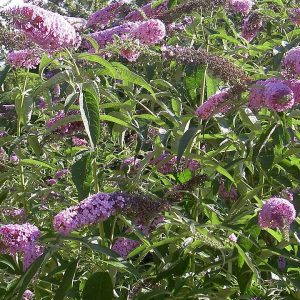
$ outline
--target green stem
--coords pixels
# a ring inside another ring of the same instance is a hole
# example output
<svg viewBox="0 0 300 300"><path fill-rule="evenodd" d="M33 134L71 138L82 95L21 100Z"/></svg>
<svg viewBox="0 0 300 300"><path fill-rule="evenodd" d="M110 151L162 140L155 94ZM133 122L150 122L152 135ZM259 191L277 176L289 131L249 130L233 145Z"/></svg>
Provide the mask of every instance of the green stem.
<svg viewBox="0 0 300 300"><path fill-rule="evenodd" d="M25 97L25 93L28 80L28 76L29 70L27 70L27 73L25 79L24 85L22 90L20 106L19 107L18 119L17 124L17 136L20 137L21 135L21 126L22 122L23 108ZM20 163L19 167L20 173L20 186L22 194L22 202L24 210L25 218L26 218L29 212L28 206L26 201L25 194L26 188L25 183L24 168ZM21 147L19 143L18 148L18 149L21 154Z"/></svg>

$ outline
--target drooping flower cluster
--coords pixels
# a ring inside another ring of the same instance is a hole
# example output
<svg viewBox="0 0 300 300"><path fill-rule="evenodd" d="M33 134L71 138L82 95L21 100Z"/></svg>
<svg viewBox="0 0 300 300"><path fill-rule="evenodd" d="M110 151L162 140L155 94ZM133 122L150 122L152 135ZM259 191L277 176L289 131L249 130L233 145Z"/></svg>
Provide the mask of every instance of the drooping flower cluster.
<svg viewBox="0 0 300 300"><path fill-rule="evenodd" d="M150 151L147 156L151 158L150 159L149 163L157 168L158 171L163 174L168 174L178 172L180 172L185 169L190 169L191 171L195 171L200 168L200 164L198 161L191 159L187 159L184 157L182 157L177 167L177 156L172 155L169 153L164 153L159 156L160 157L154 158L153 159L153 155Z"/></svg>
<svg viewBox="0 0 300 300"><path fill-rule="evenodd" d="M50 52L60 50L65 47L75 47L80 43L80 39L76 32L75 28L61 15L33 5L25 5L21 6L16 6L9 9L9 13L11 14L15 28L22 31L28 39L40 46L43 49Z"/></svg>
<svg viewBox="0 0 300 300"><path fill-rule="evenodd" d="M235 12L242 13L240 14L246 15L250 12L254 4L255 3L251 0L229 0L228 2L229 8Z"/></svg>
<svg viewBox="0 0 300 300"><path fill-rule="evenodd" d="M23 50L13 51L9 53L7 58L9 63L10 64L14 67L16 68L20 68L22 67L30 69L34 68L40 63L41 57L40 53L33 49L27 49Z"/></svg>
<svg viewBox="0 0 300 300"><path fill-rule="evenodd" d="M165 206L160 200L153 200L143 196L123 193L121 192L116 192L114 193L98 193L87 198L76 205L63 210L54 217L53 224L54 229L58 232L65 235L72 231L88 225L92 225L105 220L118 212L121 212L134 220L135 220L140 216L142 216L144 222L146 222L159 212L163 210Z"/></svg>
<svg viewBox="0 0 300 300"><path fill-rule="evenodd" d="M87 23L87 27L98 27L101 29L105 28L108 25L117 17L119 9L128 1L122 0L118 0L120 1L116 1L109 4L105 7L97 11L91 15L89 17Z"/></svg>
<svg viewBox="0 0 300 300"><path fill-rule="evenodd" d="M286 261L285 257L281 256L279 256L277 260L278 266L278 268L280 271L284 271L286 267Z"/></svg>
<svg viewBox="0 0 300 300"><path fill-rule="evenodd" d="M103 221L107 219L116 212L116 209L124 206L125 199L121 196L114 197L114 196L109 194L103 193L99 193L94 195L93 195L82 201L78 205L72 206L62 211L55 216L53 222L53 226L56 231L62 234L66 235L72 231L87 225L94 224L98 222Z"/></svg>
<svg viewBox="0 0 300 300"><path fill-rule="evenodd" d="M277 78L271 78L264 81L257 81L255 85L251 87L249 95L249 107L256 110L262 107L267 107L274 110L279 111L283 111L293 107L294 103L300 101L299 94L299 88L300 86L297 81L289 81Z"/></svg>
<svg viewBox="0 0 300 300"><path fill-rule="evenodd" d="M151 19L143 22L128 22L121 25L117 26L101 31L96 32L91 34L90 37L95 40L98 44L100 49L104 49L108 45L113 43L116 37L118 37L123 41L127 42L134 41L146 45L153 45L160 42L164 38L166 34L166 29L164 24L159 20L155 19ZM140 53L135 49L131 49L134 47L128 47L124 46L124 47L120 52L121 55L126 58L130 61L134 61L138 58ZM92 53L95 50L91 48L90 42L84 41L83 46L88 48Z"/></svg>
<svg viewBox="0 0 300 300"><path fill-rule="evenodd" d="M0 253L7 253L13 256L17 253L20 253L24 255L24 259L23 264L25 271L35 259L42 254L43 250L41 246L36 243L41 234L37 226L27 223L20 225L16 224L12 224L4 225L0 227Z"/></svg>
<svg viewBox="0 0 300 300"><path fill-rule="evenodd" d="M294 47L286 53L282 61L282 73L285 77L292 78L297 78L300 74L300 47Z"/></svg>
<svg viewBox="0 0 300 300"><path fill-rule="evenodd" d="M66 114L64 111L60 111L52 118L46 122L46 127L51 130L63 136L74 133L75 132L81 131L83 129L83 125L82 121L71 121L66 124L61 124L62 120L67 117L72 116L76 117L76 116L80 114L80 112L75 110L71 110L73 111L68 111Z"/></svg>
<svg viewBox="0 0 300 300"><path fill-rule="evenodd" d="M129 13L125 18L126 21L136 22L137 21L141 21L145 19L145 17L149 19L153 18L162 13L166 11L167 11L168 5L169 0L166 0L161 3L161 4L157 6L154 5L153 1L152 1L149 3L140 8L140 10L136 10Z"/></svg>
<svg viewBox="0 0 300 300"><path fill-rule="evenodd" d="M259 225L264 228L283 228L288 227L293 222L296 217L296 212L294 207L292 203L286 199L280 198L271 198L265 202L259 215Z"/></svg>
<svg viewBox="0 0 300 300"><path fill-rule="evenodd" d="M205 120L216 114L221 113L225 113L229 111L233 106L232 98L233 98L229 90L225 89L226 90L221 91L216 94L209 97L202 105L197 108L196 113L197 117L201 119Z"/></svg>
<svg viewBox="0 0 300 300"><path fill-rule="evenodd" d="M235 95L243 91L247 88L249 84L252 80L243 70L225 58L212 54L203 49L194 49L186 47L174 46L164 46L162 49L163 56L168 60L176 60L176 61L187 65L200 66L207 65L209 71L215 76L230 84L233 87L235 87L234 93Z"/></svg>
<svg viewBox="0 0 300 300"><path fill-rule="evenodd" d="M124 39L128 37L133 30L137 28L138 24L133 22L127 22L127 23L107 29L102 31L98 31L91 34L90 33L90 37L96 41L101 49L105 48L106 46L114 41L114 37L117 36ZM89 44L85 42L84 42L83 46L90 48Z"/></svg>
<svg viewBox="0 0 300 300"><path fill-rule="evenodd" d="M263 24L262 19L260 14L256 13L252 13L245 19L243 23L241 36L250 42L254 39L260 30Z"/></svg>

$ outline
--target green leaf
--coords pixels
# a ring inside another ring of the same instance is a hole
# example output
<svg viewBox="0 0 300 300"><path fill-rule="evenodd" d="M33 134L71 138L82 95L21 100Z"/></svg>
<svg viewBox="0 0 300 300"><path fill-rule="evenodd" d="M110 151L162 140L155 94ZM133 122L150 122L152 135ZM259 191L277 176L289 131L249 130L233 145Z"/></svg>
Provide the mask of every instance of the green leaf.
<svg viewBox="0 0 300 300"><path fill-rule="evenodd" d="M80 259L76 259L69 264L65 272L60 285L55 294L54 299L55 300L63 300L66 295L69 289L72 287L79 260Z"/></svg>
<svg viewBox="0 0 300 300"><path fill-rule="evenodd" d="M93 148L95 148L99 139L100 135L100 121L99 104L99 100L95 98L93 94L90 92L84 89L83 93L80 93L79 100L80 110L85 129L89 137L92 149Z"/></svg>
<svg viewBox="0 0 300 300"><path fill-rule="evenodd" d="M113 286L111 278L108 272L96 272L90 276L85 285L83 290L82 297L83 300L109 300L113 299Z"/></svg>
<svg viewBox="0 0 300 300"><path fill-rule="evenodd" d="M120 63L116 62L115 62L111 64L115 67L116 73L116 78L123 80L127 82L135 84L140 86L150 92L154 99L156 99L155 93L154 92L150 84L145 81L142 77L131 71L125 66Z"/></svg>
<svg viewBox="0 0 300 300"><path fill-rule="evenodd" d="M86 152L72 165L71 169L72 179L77 189L78 193L79 200L83 199L87 197L90 191L91 179L92 172L91 167L91 160L90 153Z"/></svg>
<svg viewBox="0 0 300 300"><path fill-rule="evenodd" d="M35 166L44 167L50 169L55 169L54 167L49 164L38 160L30 159L23 159L22 158L21 163L27 165L31 165Z"/></svg>
<svg viewBox="0 0 300 300"><path fill-rule="evenodd" d="M21 300L24 292L27 288L27 287L39 269L43 268L42 267L49 259L53 254L55 252L58 250L58 246L54 246L49 249L42 255L35 260L29 267L26 271L19 279L16 284L12 287L12 289L7 292L6 297L5 299L9 300L7 299ZM18 293L18 295L16 299L15 294Z"/></svg>
<svg viewBox="0 0 300 300"><path fill-rule="evenodd" d="M4 65L0 67L0 87L4 82L6 77L10 69L10 66L6 64L4 64Z"/></svg>
<svg viewBox="0 0 300 300"><path fill-rule="evenodd" d="M258 271L252 262L250 256L249 258L249 254L243 251L243 249L237 244L235 244L235 246L237 249L239 254L246 263L248 266L252 271L255 278L256 279L260 278L259 277L259 275Z"/></svg>
<svg viewBox="0 0 300 300"><path fill-rule="evenodd" d="M233 177L231 176L229 172L220 165L219 164L216 168L216 171L228 178L228 179L234 183L235 183L235 181Z"/></svg>
<svg viewBox="0 0 300 300"><path fill-rule="evenodd" d="M195 136L198 130L199 129L195 127L191 127L185 132L179 142L177 159L177 163L178 165L182 157L183 156L186 149L189 145L191 141Z"/></svg>
<svg viewBox="0 0 300 300"><path fill-rule="evenodd" d="M29 146L31 147L34 152L35 155L39 157L43 154L43 151L38 140L38 137L35 135L29 135L27 139L28 141Z"/></svg>
<svg viewBox="0 0 300 300"><path fill-rule="evenodd" d="M88 61L97 63L101 65L106 69L109 71L110 76L114 77L116 76L116 72L114 68L109 62L98 55L94 54L84 53L78 55L78 59L88 60L86 61Z"/></svg>
<svg viewBox="0 0 300 300"><path fill-rule="evenodd" d="M51 131L54 131L59 128L66 124L79 121L82 121L82 117L78 114L79 115L72 115L66 116L63 118L59 120L55 121L55 123L47 130Z"/></svg>
<svg viewBox="0 0 300 300"><path fill-rule="evenodd" d="M115 123L128 128L135 130L135 128L130 124L125 121L120 119L113 116L107 115L100 115L100 120L102 121L106 121Z"/></svg>

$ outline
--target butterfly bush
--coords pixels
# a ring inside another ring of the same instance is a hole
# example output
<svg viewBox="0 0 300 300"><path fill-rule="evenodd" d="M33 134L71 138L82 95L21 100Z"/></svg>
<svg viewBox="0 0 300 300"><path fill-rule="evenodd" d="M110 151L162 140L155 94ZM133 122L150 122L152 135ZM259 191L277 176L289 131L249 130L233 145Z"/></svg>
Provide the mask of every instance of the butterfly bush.
<svg viewBox="0 0 300 300"><path fill-rule="evenodd" d="M139 24L137 28L134 30L133 34L134 38L136 38L142 43L148 45L153 45L158 43L163 40L166 35L166 29L164 23L159 20L155 19L150 19Z"/></svg>
<svg viewBox="0 0 300 300"><path fill-rule="evenodd" d="M158 171L163 174L168 174L176 172L179 172L185 169L190 169L188 170L194 171L198 170L200 168L200 164L198 161L191 159L187 159L184 157L181 158L178 167L177 164L177 156L172 155L169 153L164 153L159 156L160 157L154 158L152 157L153 153L149 152L147 155L150 159L149 163L157 168Z"/></svg>
<svg viewBox="0 0 300 300"><path fill-rule="evenodd" d="M230 234L228 238L229 240L230 241L234 243L236 243L238 239L234 233L233 233L231 234Z"/></svg>
<svg viewBox="0 0 300 300"><path fill-rule="evenodd" d="M230 90L226 89L218 93L209 97L206 102L205 102L200 106L197 108L196 113L197 117L201 119L205 120L216 114L221 113L225 113L229 111L233 106L232 100L233 96L229 91Z"/></svg>
<svg viewBox="0 0 300 300"><path fill-rule="evenodd" d="M27 49L23 50L13 51L8 54L8 61L12 66L16 68L20 68L22 67L30 69L34 68L40 63L41 57L40 53L38 53L33 49Z"/></svg>
<svg viewBox="0 0 300 300"><path fill-rule="evenodd" d="M112 250L119 254L121 257L126 258L130 252L131 252L138 247L141 243L141 241L123 237L118 237L114 242L112 248ZM154 230L155 230L158 225L163 223L164 222L164 218L162 215L158 216L152 221L150 225L146 226L137 224L137 227L144 235L149 236L150 233ZM131 232L132 230L130 229L125 232Z"/></svg>
<svg viewBox="0 0 300 300"><path fill-rule="evenodd" d="M292 10L291 8L289 13L291 21L296 25L300 25L300 8L293 8Z"/></svg>
<svg viewBox="0 0 300 300"><path fill-rule="evenodd" d="M22 300L29 300L33 299L35 295L34 294L32 291L28 290L27 290L23 293L22 298Z"/></svg>
<svg viewBox="0 0 300 300"><path fill-rule="evenodd" d="M251 0L229 0L228 3L230 9L234 11L242 14L245 15L249 14L254 4L255 3Z"/></svg>
<svg viewBox="0 0 300 300"><path fill-rule="evenodd" d="M105 7L95 12L89 16L86 26L89 27L98 27L102 29L104 28L112 22L117 17L118 13L118 10L128 1L121 0L120 1L116 1L111 3Z"/></svg>
<svg viewBox="0 0 300 300"><path fill-rule="evenodd" d="M63 136L74 133L75 132L82 131L84 127L82 121L73 121L63 125L59 125L59 123L58 122L62 120L68 116L73 116L80 115L80 112L76 110L71 110L66 113L63 111L59 111L53 118L49 119L46 123L46 128L47 128L62 136Z"/></svg>
<svg viewBox="0 0 300 300"><path fill-rule="evenodd" d="M161 4L157 6L153 5L154 4L154 0L149 3L141 7L140 10L136 10L131 12L127 15L125 16L125 20L128 21L134 22L139 21L141 21L145 19L145 17L149 19L155 17L161 13L167 11L168 2L170 1L166 0L161 3Z"/></svg>
<svg viewBox="0 0 300 300"><path fill-rule="evenodd" d="M286 53L282 61L282 74L287 77L294 78L299 76L300 74L300 47L294 47Z"/></svg>
<svg viewBox="0 0 300 300"><path fill-rule="evenodd" d="M283 228L288 226L295 220L296 216L296 212L293 204L289 201L285 199L281 198L277 198L273 197L275 198L271 198L264 203L261 211L259 214L259 219L258 221L260 226L264 228Z"/></svg>
<svg viewBox="0 0 300 300"><path fill-rule="evenodd" d="M260 31L263 24L260 14L256 13L251 13L243 22L242 31L241 36L250 42L256 37L259 31Z"/></svg>
<svg viewBox="0 0 300 300"><path fill-rule="evenodd" d="M63 49L65 47L76 47L80 42L80 38L77 34L75 28L61 15L44 9L34 5L25 5L23 6L16 6L9 9L9 11L12 17L15 28L23 32L27 38L38 45L45 50L51 52Z"/></svg>
<svg viewBox="0 0 300 300"><path fill-rule="evenodd" d="M164 209L165 206L159 201L152 201L145 197L132 195L120 192L110 193L99 193L91 196L80 202L78 205L72 206L62 211L55 216L53 222L53 226L56 231L64 235L66 235L75 230L85 226L98 223L107 219L118 212L122 211L122 213L126 214L136 220L138 216L143 215L143 219L145 222L154 214Z"/></svg>
<svg viewBox="0 0 300 300"><path fill-rule="evenodd" d="M275 81L274 81L267 84L265 92L265 100L266 106L277 111L283 111L293 107L294 103L294 96L293 92L289 87L289 86L284 83Z"/></svg>
<svg viewBox="0 0 300 300"><path fill-rule="evenodd" d="M17 253L23 254L24 256L23 266L25 270L30 266L33 261L43 253L43 247L37 244L37 241L41 234L40 230L36 226L26 223L21 225L17 224L12 224L4 225L0 227L0 235L1 239L0 244L0 253L7 253L13 256Z"/></svg>

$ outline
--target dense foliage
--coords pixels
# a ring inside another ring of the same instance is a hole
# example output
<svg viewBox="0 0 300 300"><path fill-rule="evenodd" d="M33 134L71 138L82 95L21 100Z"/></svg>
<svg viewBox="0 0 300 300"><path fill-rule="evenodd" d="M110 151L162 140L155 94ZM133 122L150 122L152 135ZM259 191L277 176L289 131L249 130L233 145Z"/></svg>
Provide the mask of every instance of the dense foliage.
<svg viewBox="0 0 300 300"><path fill-rule="evenodd" d="M300 299L299 209L300 139L299 123L300 117L300 38L300 8L296 1L282 0L157 0L150 3L143 1L28 1L22 6L2 7L0 37L2 47L0 66L0 299L17 299L141 299Z"/></svg>

